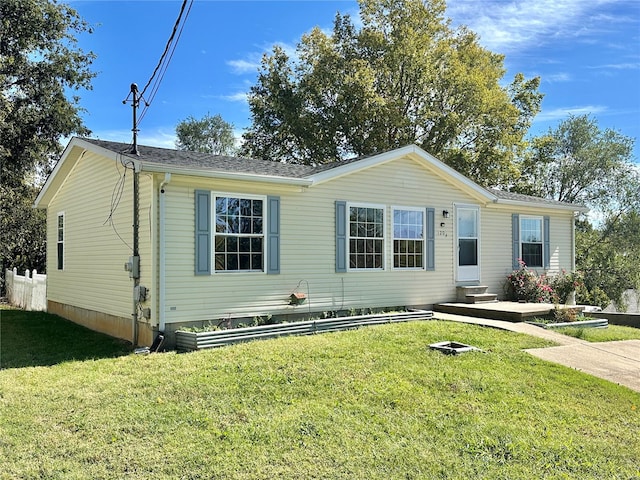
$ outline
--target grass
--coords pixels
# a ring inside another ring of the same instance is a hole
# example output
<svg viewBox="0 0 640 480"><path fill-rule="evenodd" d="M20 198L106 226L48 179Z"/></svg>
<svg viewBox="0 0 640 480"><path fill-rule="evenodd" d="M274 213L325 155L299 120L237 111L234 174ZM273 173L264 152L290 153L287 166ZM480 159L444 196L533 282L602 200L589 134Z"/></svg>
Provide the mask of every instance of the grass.
<svg viewBox="0 0 640 480"><path fill-rule="evenodd" d="M566 327L554 329L556 332L582 339L589 342L602 342L640 339L640 329L624 326L613 325L609 324L607 328L592 328Z"/></svg>
<svg viewBox="0 0 640 480"><path fill-rule="evenodd" d="M640 474L640 393L530 356L521 350L549 345L545 341L513 333L447 322L430 321L387 325L339 333L262 341L189 354L124 355L115 346L100 357L93 348L80 355L88 331L74 333L75 352L54 364L6 368L0 372L0 479L102 479L141 478L307 479L544 478L638 478ZM453 340L482 348L481 352L449 356L427 349L429 342ZM26 363L5 358L5 320L14 313L2 311L3 356L11 365ZM21 314L24 323L34 314ZM47 331L45 339L57 332Z"/></svg>
<svg viewBox="0 0 640 480"><path fill-rule="evenodd" d="M9 309L0 307L0 368L16 368L34 366L49 366L72 360L86 360L97 358L112 357L129 354L132 350L129 343L117 340L92 331L54 315L50 315L43 312L27 312L19 310Z"/></svg>

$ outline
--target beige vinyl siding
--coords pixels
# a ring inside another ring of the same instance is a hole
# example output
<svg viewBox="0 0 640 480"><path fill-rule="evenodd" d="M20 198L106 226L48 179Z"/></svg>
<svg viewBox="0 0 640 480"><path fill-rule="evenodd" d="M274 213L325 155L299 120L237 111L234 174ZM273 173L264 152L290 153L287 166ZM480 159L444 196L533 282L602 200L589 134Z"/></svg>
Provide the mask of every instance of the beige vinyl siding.
<svg viewBox="0 0 640 480"><path fill-rule="evenodd" d="M112 160L87 152L77 162L48 206L47 229L48 258L47 262L48 284L48 299L59 303L127 318L132 314L132 291L133 283L123 266L133 252L122 241L132 245L132 170L128 170L122 195L112 218L115 229L122 238L120 239L110 224L105 222L110 214L114 189L124 171L123 167ZM142 284L150 285L152 277L151 236L152 201L151 177L141 174L140 179L140 243ZM64 270L56 270L56 224L58 212L65 212Z"/></svg>
<svg viewBox="0 0 640 480"><path fill-rule="evenodd" d="M443 219L442 210L453 212L453 203L461 201L469 203L474 201L411 160L403 159L365 170L309 188L293 187L286 188L248 183L211 181L175 176L167 188L166 239L167 296L166 311L167 323L253 316L268 313L297 313L355 308L430 304L455 299L455 290L452 265L454 247L453 215L448 219ZM261 273L215 273L210 276L194 276L194 190L205 188L217 193L238 193L281 196L281 263L279 276ZM335 273L335 200L363 203L384 204L386 209L385 271L352 271L340 274ZM436 271L392 270L392 206L433 207L436 212ZM309 295L307 302L300 307L288 306L288 297L296 289Z"/></svg>
<svg viewBox="0 0 640 480"><path fill-rule="evenodd" d="M504 281L506 277L512 270L512 214L536 216L543 217L550 216L550 265L548 271L540 268L534 270L539 274L555 275L563 269L568 271L572 270L573 258L572 237L574 217L573 212L502 205L492 205L491 207L482 209L481 232L481 258L482 262L481 275L481 284L489 286L490 292L499 294L501 299L504 292Z"/></svg>

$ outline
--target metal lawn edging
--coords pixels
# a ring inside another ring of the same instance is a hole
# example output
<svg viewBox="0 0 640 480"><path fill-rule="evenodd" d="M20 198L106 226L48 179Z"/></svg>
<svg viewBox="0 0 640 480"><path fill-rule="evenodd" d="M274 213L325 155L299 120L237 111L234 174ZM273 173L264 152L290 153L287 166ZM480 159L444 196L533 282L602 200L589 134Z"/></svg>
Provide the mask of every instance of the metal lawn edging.
<svg viewBox="0 0 640 480"><path fill-rule="evenodd" d="M176 347L178 351L192 351L223 346L241 342L293 335L305 335L354 329L365 326L431 319L434 314L430 311L411 311L407 312L352 316L267 325L200 332L176 330Z"/></svg>
<svg viewBox="0 0 640 480"><path fill-rule="evenodd" d="M578 328L607 328L609 323L607 319L591 319L593 320L577 321L573 322L553 323L527 322L533 325L541 327L545 329L552 329L569 327Z"/></svg>

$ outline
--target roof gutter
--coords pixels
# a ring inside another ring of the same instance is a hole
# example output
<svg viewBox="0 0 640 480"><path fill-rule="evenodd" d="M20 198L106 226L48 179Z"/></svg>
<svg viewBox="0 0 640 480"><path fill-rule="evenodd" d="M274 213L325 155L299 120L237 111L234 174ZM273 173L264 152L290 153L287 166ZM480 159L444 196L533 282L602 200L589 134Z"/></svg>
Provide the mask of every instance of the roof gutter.
<svg viewBox="0 0 640 480"><path fill-rule="evenodd" d="M519 207L540 208L545 208L553 210L561 210L573 212L585 213L589 212L590 208L579 205L565 204L555 204L540 202L532 202L513 200L498 198L493 199L493 204L510 205Z"/></svg>
<svg viewBox="0 0 640 480"><path fill-rule="evenodd" d="M296 178L246 173L206 170L183 167L179 167L147 163L143 161L141 164L142 171L153 173L163 173L221 179L253 182L270 183L295 186L309 186L313 184L313 180L301 178Z"/></svg>

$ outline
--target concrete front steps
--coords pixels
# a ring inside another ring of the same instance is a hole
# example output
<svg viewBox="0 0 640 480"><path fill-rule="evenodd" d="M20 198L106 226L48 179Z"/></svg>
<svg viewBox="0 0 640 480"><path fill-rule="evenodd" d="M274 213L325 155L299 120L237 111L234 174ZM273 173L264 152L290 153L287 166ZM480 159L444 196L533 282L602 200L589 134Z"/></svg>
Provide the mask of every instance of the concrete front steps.
<svg viewBox="0 0 640 480"><path fill-rule="evenodd" d="M532 318L549 316L555 305L545 304L523 304L512 302L501 302L497 300L497 295L492 293L487 293L488 287L480 285L473 285L469 286L458 286L456 303L442 303L434 306L434 311L458 315L494 319L512 322L521 322Z"/></svg>
<svg viewBox="0 0 640 480"><path fill-rule="evenodd" d="M497 302L497 294L487 293L488 287L486 286L457 286L457 302L460 303L474 304L483 303L492 303Z"/></svg>

